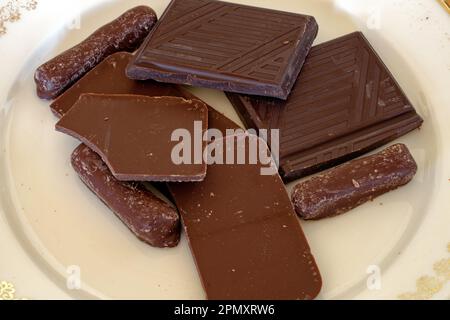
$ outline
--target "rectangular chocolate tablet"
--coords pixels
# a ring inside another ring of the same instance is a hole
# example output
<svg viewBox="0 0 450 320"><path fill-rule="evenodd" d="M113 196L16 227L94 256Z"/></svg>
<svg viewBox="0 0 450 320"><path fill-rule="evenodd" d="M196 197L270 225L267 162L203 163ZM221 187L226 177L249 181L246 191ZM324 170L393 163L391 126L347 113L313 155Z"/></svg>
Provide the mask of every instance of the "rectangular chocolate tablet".
<svg viewBox="0 0 450 320"><path fill-rule="evenodd" d="M275 97L283 99L287 98L302 67L304 61L318 32L318 27L314 17L298 14L253 7L220 1L204 0L172 0L168 7L128 67L127 74L130 78L140 80L152 79L163 82L192 85L227 91Z"/></svg>
<svg viewBox="0 0 450 320"><path fill-rule="evenodd" d="M248 160L245 164L210 164L205 181L189 183L168 183L169 188L179 211L202 282L208 299L312 299L317 296L321 288L321 277L313 256L282 181L275 167L272 175L261 175L261 169L267 166L261 161L251 165ZM241 152L249 159L250 141L260 141L256 136L240 135L232 135L225 138L215 140L216 145L223 145L222 150L232 151L235 155ZM267 145L263 142L261 152L267 154Z"/></svg>
<svg viewBox="0 0 450 320"><path fill-rule="evenodd" d="M180 235L180 225L179 216L176 210L144 188L142 184L133 182L122 182L117 180L111 173L107 166L98 155L87 146L82 144L75 149L71 157L71 162L74 169L82 180L92 192L96 194L121 220L139 239L155 247L173 247L178 244Z"/></svg>
<svg viewBox="0 0 450 320"><path fill-rule="evenodd" d="M292 198L297 214L304 219L319 219L342 214L376 197L406 184L411 181L417 170L417 165L405 144L395 144L373 155L354 160L329 170L297 185L292 192Z"/></svg>
<svg viewBox="0 0 450 320"><path fill-rule="evenodd" d="M208 127L208 110L206 105L198 100L188 100L178 97L151 97L135 95L117 95L83 94L71 109L60 120L56 125L57 130L71 135L80 140L100 155L116 178L122 181L201 181L206 174L206 165L203 159L203 151L206 145L202 138ZM174 158L173 153L179 143L184 143L192 152L184 157ZM180 131L180 137L186 138L181 141L174 139L173 135Z"/></svg>
<svg viewBox="0 0 450 320"><path fill-rule="evenodd" d="M365 38L362 33L356 32L316 46L312 48L288 101L229 93L227 95L247 127L258 129L280 129L280 173L285 181L290 181L319 171L341 163L378 147L421 126L423 121L417 113L390 72Z"/></svg>

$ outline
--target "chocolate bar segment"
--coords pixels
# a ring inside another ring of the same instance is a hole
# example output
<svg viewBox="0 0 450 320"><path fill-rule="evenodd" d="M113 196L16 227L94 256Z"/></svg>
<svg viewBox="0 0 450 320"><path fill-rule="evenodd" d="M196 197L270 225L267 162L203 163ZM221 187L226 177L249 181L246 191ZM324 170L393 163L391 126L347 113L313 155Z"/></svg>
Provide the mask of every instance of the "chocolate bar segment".
<svg viewBox="0 0 450 320"><path fill-rule="evenodd" d="M123 181L198 181L203 179L206 174L206 165L202 157L206 143L202 139L204 133L208 127L208 109L203 102L196 100L188 100L177 97L152 97L133 95L117 95L83 94L66 115L62 117L56 125L57 130L73 136L86 144L101 156L117 179ZM179 141L172 141L172 135L177 130L183 130L190 135L191 141L182 141L188 144L192 151L191 157L188 162L178 163L172 157L172 152ZM201 154L199 161L195 158L194 151L198 147ZM196 135L200 135L200 141L196 140Z"/></svg>
<svg viewBox="0 0 450 320"><path fill-rule="evenodd" d="M275 97L283 99L287 98L302 67L304 61L318 32L318 27L314 18L309 16L248 6L220 1L202 0L172 0L162 17L150 34L127 69L127 73L130 78L141 80L152 79L163 82L192 85L227 91Z"/></svg>
<svg viewBox="0 0 450 320"><path fill-rule="evenodd" d="M286 102L276 99L227 93L228 97L247 127L258 129L280 129L280 173L285 181L290 181L347 161L397 138L420 126L423 121L401 89L392 75L361 32L356 32L319 45L312 48L290 97Z"/></svg>
<svg viewBox="0 0 450 320"><path fill-rule="evenodd" d="M108 56L116 52L123 51L127 51L131 52L137 49L157 21L157 17L154 11L150 8L146 6L139 6L129 10L113 21L97 30L81 43L66 51L42 65L35 71L35 81L37 88L37 93L40 98L48 99L52 99L58 96L74 83Z"/></svg>
<svg viewBox="0 0 450 320"><path fill-rule="evenodd" d="M395 144L376 154L348 162L296 185L292 193L292 198L297 214L304 219L319 219L338 215L346 212L385 193L404 185L411 181L417 170L417 165L405 144Z"/></svg>
<svg viewBox="0 0 450 320"><path fill-rule="evenodd" d="M190 100L201 100L186 90L181 87L176 85L157 82L152 80L142 81L137 81L129 79L125 74L125 69L132 57L132 54L125 52L120 52L111 55L83 77L56 99L50 106L54 114L59 118L69 111L71 107L75 104L83 93L114 94L126 94L143 95L152 97L157 96L170 96L181 97ZM224 134L226 129L240 128L234 122L223 116L212 107L208 106L209 123L213 128L222 129Z"/></svg>
<svg viewBox="0 0 450 320"><path fill-rule="evenodd" d="M72 166L82 180L120 219L139 239L155 247L173 247L177 245L179 241L180 231L180 225L179 216L176 210L144 188L141 184L137 183L119 182L111 173L107 166L97 154L85 145L80 145L73 153L71 159Z"/></svg>
<svg viewBox="0 0 450 320"><path fill-rule="evenodd" d="M267 167L261 162L250 164L247 160L247 164L212 164L208 166L208 173L204 181L191 183L169 183L168 186L179 211L204 288L208 299L243 299L312 299L317 296L321 288L321 278L317 266L282 181L276 171L274 175L261 175L261 169ZM234 135L215 140L215 142L238 154L238 146L244 146L245 158L249 159L250 142L259 139L255 136ZM267 152L267 146L263 142L264 148L261 152ZM244 139L244 144L237 143L239 139Z"/></svg>
<svg viewBox="0 0 450 320"><path fill-rule="evenodd" d="M102 62L89 72L55 100L50 106L54 114L58 117L62 117L76 103L82 93L117 94L129 94L153 96L177 96L184 97L179 87L173 85L161 83L154 81L135 81L128 78L125 73L125 69L132 57L132 54L125 52L118 52L108 57Z"/></svg>

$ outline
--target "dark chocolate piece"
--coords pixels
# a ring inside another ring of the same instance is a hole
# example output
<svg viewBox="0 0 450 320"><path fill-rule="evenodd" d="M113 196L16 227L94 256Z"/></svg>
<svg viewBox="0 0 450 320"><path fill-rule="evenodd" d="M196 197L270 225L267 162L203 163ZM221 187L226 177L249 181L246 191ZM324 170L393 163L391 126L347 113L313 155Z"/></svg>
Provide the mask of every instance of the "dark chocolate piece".
<svg viewBox="0 0 450 320"><path fill-rule="evenodd" d="M150 8L146 6L139 6L129 10L113 21L102 27L97 30L81 43L66 51L42 65L36 70L35 77L35 81L37 88L37 93L40 98L49 99L55 98L63 92L85 74L108 56L116 52L123 51L127 51L131 52L137 49L157 21L157 17L154 11Z"/></svg>
<svg viewBox="0 0 450 320"><path fill-rule="evenodd" d="M179 216L176 210L144 188L141 184L137 183L119 182L112 174L100 157L93 151L85 145L81 145L73 152L71 160L72 165L82 181L88 186L90 190L98 196L120 219L139 239L155 247L173 247L177 245L179 241L180 231L180 225Z"/></svg>
<svg viewBox="0 0 450 320"><path fill-rule="evenodd" d="M177 96L184 97L183 92L179 87L174 85L161 83L154 81L135 81L128 78L125 74L126 67L131 59L132 54L125 52L120 52L111 55L89 72L55 100L50 107L57 117L61 117L76 103L82 93L117 94L129 94L153 96Z"/></svg>
<svg viewBox="0 0 450 320"><path fill-rule="evenodd" d="M286 100L302 67L304 61L318 32L318 27L314 17L291 13L260 8L219 1L203 0L172 0L165 12L146 40L127 70L129 78L140 80L153 79L163 82L194 85L227 91L276 97Z"/></svg>
<svg viewBox="0 0 450 320"><path fill-rule="evenodd" d="M168 186L179 211L203 285L208 299L311 299L317 296L321 288L321 277L315 261L282 181L276 171L274 175L262 175L260 170L266 166L260 162L256 164L244 164L229 165L213 164L208 166L208 173L204 181L191 183L169 183ZM216 140L219 146L221 141L237 155L239 143L235 139L245 137L246 158L248 159L249 141L257 136L235 135ZM234 147L230 147L230 141L235 141ZM267 147L264 143L264 151L267 152Z"/></svg>
<svg viewBox="0 0 450 320"><path fill-rule="evenodd" d="M285 181L290 181L319 171L349 160L399 137L421 126L423 121L417 113L387 68L367 41L361 32L357 32L319 45L312 48L295 86L288 100L284 101L262 97L240 95L229 93L227 95L247 127L258 129L280 129L280 173Z"/></svg>
<svg viewBox="0 0 450 320"><path fill-rule="evenodd" d="M395 144L376 154L348 162L309 179L296 185L292 193L292 201L299 216L304 219L319 219L342 214L376 197L406 184L411 181L417 170L417 165L405 144Z"/></svg>
<svg viewBox="0 0 450 320"><path fill-rule="evenodd" d="M203 140L197 145L195 130L201 134L200 140L208 127L208 110L206 105L198 100L188 100L177 97L152 97L133 95L117 95L83 94L75 105L60 120L56 125L57 130L73 136L86 144L101 156L117 179L123 181L201 181L206 174L206 165L202 158L197 163L193 155L190 163L176 164L172 158L172 149L181 142L172 141L172 133L178 129L185 129L191 136L191 148L193 152L198 147L202 152L206 145Z"/></svg>

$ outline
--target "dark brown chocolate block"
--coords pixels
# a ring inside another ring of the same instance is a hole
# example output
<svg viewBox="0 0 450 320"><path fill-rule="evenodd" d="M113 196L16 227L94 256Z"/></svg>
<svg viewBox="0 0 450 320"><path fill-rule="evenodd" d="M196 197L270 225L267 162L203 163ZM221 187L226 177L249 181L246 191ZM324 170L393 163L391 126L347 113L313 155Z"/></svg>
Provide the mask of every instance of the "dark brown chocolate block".
<svg viewBox="0 0 450 320"><path fill-rule="evenodd" d="M207 144L202 140L197 144L195 130L200 131L200 139L208 127L208 110L206 105L198 100L188 100L178 97L153 97L134 95L117 95L83 94L78 101L60 120L56 125L57 130L73 136L86 144L101 156L117 179L123 181L198 181L203 179L206 174L206 165L200 154L200 159L196 163L195 155L191 155L190 163L176 163L172 156L172 151L179 142L172 140L172 134L177 130L183 129L189 133L191 138L190 145L193 154L197 147L201 153Z"/></svg>
<svg viewBox="0 0 450 320"><path fill-rule="evenodd" d="M81 43L57 56L44 64L37 69L35 75L38 96L45 99L51 99L55 98L63 92L75 82L109 55L121 51L133 51L137 49L145 38L157 20L155 12L150 8L146 6L139 6L129 10L113 21L97 30Z"/></svg>
<svg viewBox="0 0 450 320"><path fill-rule="evenodd" d="M411 181L417 170L417 165L405 144L395 144L376 154L351 161L329 170L304 182L299 183L293 190L292 198L297 214L304 219L318 219L338 215L346 212L385 193L404 185Z"/></svg>
<svg viewBox="0 0 450 320"><path fill-rule="evenodd" d="M172 0L162 17L150 34L127 69L127 73L130 78L140 80L152 79L163 82L192 85L227 91L275 97L283 99L287 98L302 67L304 61L318 32L318 27L314 17L248 6L220 1L202 0Z"/></svg>
<svg viewBox="0 0 450 320"><path fill-rule="evenodd" d="M120 219L139 239L155 247L173 247L177 245L179 241L180 231L180 225L179 216L176 210L144 188L141 184L118 181L111 173L107 166L97 154L85 145L80 145L73 153L71 159L72 165L82 181L88 186L90 190L98 196Z"/></svg>
<svg viewBox="0 0 450 320"><path fill-rule="evenodd" d="M262 97L250 96L227 93L228 97L240 115L247 127L258 129L280 129L280 173L285 181L290 181L319 171L341 163L378 147L421 126L423 121L417 113L385 65L365 38L362 33L356 32L316 46L312 48L299 77L288 100L284 101Z"/></svg>
<svg viewBox="0 0 450 320"><path fill-rule="evenodd" d="M191 183L169 183L168 185L179 211L204 288L208 299L311 299L317 296L321 288L321 279L319 271L282 181L276 171L274 175L261 175L261 168L266 167L259 161L258 164L230 165L213 164L208 166L208 173L204 181ZM224 141L225 146L237 153L238 143L231 147L229 141L235 141L237 136L232 135L215 141L220 145L220 141ZM239 135L245 138L246 158L248 159L249 141L257 137ZM265 152L268 147L264 145Z"/></svg>

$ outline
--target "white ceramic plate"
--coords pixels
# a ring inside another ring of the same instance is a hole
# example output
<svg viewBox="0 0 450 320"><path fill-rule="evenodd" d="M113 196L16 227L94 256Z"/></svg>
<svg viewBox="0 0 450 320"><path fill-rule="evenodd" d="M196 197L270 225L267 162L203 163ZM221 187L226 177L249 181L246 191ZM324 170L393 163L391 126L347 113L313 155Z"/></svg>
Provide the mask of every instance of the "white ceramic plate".
<svg viewBox="0 0 450 320"><path fill-rule="evenodd" d="M203 299L204 295L184 236L178 248L166 250L152 248L138 241L116 217L81 183L69 164L70 154L78 143L74 139L54 131L55 119L48 107L49 103L36 98L32 75L38 65L86 37L97 27L111 20L127 9L138 4L149 4L161 15L169 0L90 1L85 0L69 1L38 0L36 10L24 10L20 21L4 25L9 29L0 39L1 64L0 87L0 298L74 298ZM425 121L423 128L398 140L408 145L419 164L419 171L413 182L397 191L389 193L342 216L315 222L302 223L322 273L324 285L320 298L449 298L450 203L450 143L450 111L450 18L437 1L425 0L368 1L358 0L277 0L243 0L234 2L315 15L321 28L316 44L355 30L362 30L385 61ZM193 89L196 94L234 120L240 121L222 92L212 90ZM82 284L80 290L70 290L66 284L77 271L73 266L80 267ZM381 287L377 289L367 285L376 273L376 265L381 272ZM1 7L11 0L0 0ZM81 21L75 18L81 12Z"/></svg>

